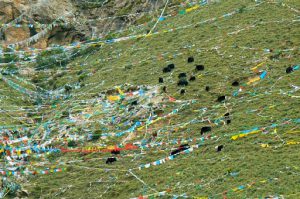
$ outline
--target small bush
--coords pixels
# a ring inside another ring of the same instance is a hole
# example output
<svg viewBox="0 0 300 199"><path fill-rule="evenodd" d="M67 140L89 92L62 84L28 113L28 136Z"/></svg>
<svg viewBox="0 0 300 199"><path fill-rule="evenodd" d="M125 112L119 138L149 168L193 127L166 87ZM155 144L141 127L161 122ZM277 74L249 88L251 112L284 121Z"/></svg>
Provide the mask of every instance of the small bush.
<svg viewBox="0 0 300 199"><path fill-rule="evenodd" d="M54 49L49 51L44 51L40 54L37 56L36 61L38 65L37 64L36 70L50 69L52 68L59 67L63 67L67 65L69 61L69 59L66 53L63 49L59 48L58 49Z"/></svg>
<svg viewBox="0 0 300 199"><path fill-rule="evenodd" d="M19 60L18 56L14 54L12 49L7 48L3 50L4 56L0 57L0 63L4 63L17 62Z"/></svg>
<svg viewBox="0 0 300 199"><path fill-rule="evenodd" d="M18 74L18 69L15 64L8 64L6 65L0 69L2 75L17 74Z"/></svg>
<svg viewBox="0 0 300 199"><path fill-rule="evenodd" d="M75 141L73 140L72 140L68 142L68 147L76 147L77 145Z"/></svg>

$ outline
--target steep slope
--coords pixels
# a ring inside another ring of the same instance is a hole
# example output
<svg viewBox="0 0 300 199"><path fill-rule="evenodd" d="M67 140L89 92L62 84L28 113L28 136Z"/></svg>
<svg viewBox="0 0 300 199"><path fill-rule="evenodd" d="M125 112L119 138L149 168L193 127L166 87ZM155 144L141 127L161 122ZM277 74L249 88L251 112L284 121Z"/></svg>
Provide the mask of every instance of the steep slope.
<svg viewBox="0 0 300 199"><path fill-rule="evenodd" d="M53 147L43 152L33 153L18 170L21 178L16 177L16 181L29 192L28 198L155 198L160 196L164 198L258 198L264 197L299 198L299 131L300 115L299 88L300 84L299 55L299 15L300 3L295 0L279 2L265 1L243 1L229 0L198 7L192 6L183 11L172 14L159 22L152 34L145 34L153 27L153 23L144 26L132 27L128 32L116 33L115 37L120 39L83 43L75 49L69 50L69 46L62 47L63 51L45 52L38 56L37 62L28 66L36 68L35 75L17 75L23 82L10 75L2 76L17 82L24 87L39 92L39 97L14 102L9 94L23 95L8 86L4 81L0 82L9 98L6 102L20 108L25 107L25 102L33 106L35 111L28 117L33 119L35 123L28 123L28 130L18 130L20 135L29 137L29 143ZM186 148L176 155L169 154L183 144L189 144L190 148ZM164 74L163 69L170 64L174 64L175 68ZM116 162L105 164L109 157L116 157ZM12 109L7 109L11 115L20 118ZM120 154L111 154L111 150L120 150ZM8 167L9 161L5 159L2 164ZM177 84L181 80L182 84L189 83L185 87ZM46 97L43 89L50 91ZM70 58L69 54L77 54ZM163 77L163 83L158 81Z"/></svg>

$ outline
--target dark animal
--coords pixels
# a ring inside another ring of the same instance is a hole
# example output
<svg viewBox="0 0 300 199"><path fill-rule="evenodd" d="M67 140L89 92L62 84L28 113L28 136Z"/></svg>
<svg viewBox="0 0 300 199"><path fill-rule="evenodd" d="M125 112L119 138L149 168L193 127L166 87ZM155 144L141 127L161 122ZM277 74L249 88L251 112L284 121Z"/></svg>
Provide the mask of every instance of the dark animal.
<svg viewBox="0 0 300 199"><path fill-rule="evenodd" d="M164 67L163 69L163 73L166 73L171 72L171 69L168 67Z"/></svg>
<svg viewBox="0 0 300 199"><path fill-rule="evenodd" d="M232 84L232 86L239 86L239 82L238 81L234 81Z"/></svg>
<svg viewBox="0 0 300 199"><path fill-rule="evenodd" d="M136 108L132 106L128 108L128 112L129 112L135 109Z"/></svg>
<svg viewBox="0 0 300 199"><path fill-rule="evenodd" d="M185 94L186 90L185 92L185 89L181 89L180 92L181 95Z"/></svg>
<svg viewBox="0 0 300 199"><path fill-rule="evenodd" d="M167 91L167 89L166 91L167 87L165 85L162 89L165 94Z"/></svg>
<svg viewBox="0 0 300 199"><path fill-rule="evenodd" d="M135 101L131 102L131 105L136 106L138 103L136 99Z"/></svg>
<svg viewBox="0 0 300 199"><path fill-rule="evenodd" d="M118 160L114 157L109 157L108 159L107 157L106 164L111 164L116 161Z"/></svg>
<svg viewBox="0 0 300 199"><path fill-rule="evenodd" d="M222 96L218 97L217 101L220 102L221 102L225 101L226 97L225 96Z"/></svg>
<svg viewBox="0 0 300 199"><path fill-rule="evenodd" d="M199 71L203 71L204 69L204 65L196 65L196 70Z"/></svg>
<svg viewBox="0 0 300 199"><path fill-rule="evenodd" d="M159 83L164 83L164 81L162 77L159 77Z"/></svg>
<svg viewBox="0 0 300 199"><path fill-rule="evenodd" d="M189 80L190 81L195 81L196 79L196 77L195 76L191 76Z"/></svg>
<svg viewBox="0 0 300 199"><path fill-rule="evenodd" d="M204 126L206 127L202 127L201 130L201 135L203 135L203 134L211 131L211 127L209 126Z"/></svg>
<svg viewBox="0 0 300 199"><path fill-rule="evenodd" d="M187 86L188 85L188 81L185 79L180 79L177 84L179 85L177 86Z"/></svg>
<svg viewBox="0 0 300 199"><path fill-rule="evenodd" d="M224 113L224 118L227 124L230 124L231 122L230 117L230 113L226 113L225 115Z"/></svg>
<svg viewBox="0 0 300 199"><path fill-rule="evenodd" d="M205 89L208 93L210 91L210 87L208 86L207 85Z"/></svg>
<svg viewBox="0 0 300 199"><path fill-rule="evenodd" d="M187 144L182 144L184 145L181 145L176 149L171 152L170 155L175 155L181 152L182 151L189 149L191 147Z"/></svg>
<svg viewBox="0 0 300 199"><path fill-rule="evenodd" d="M287 68L286 69L286 73L288 74L292 72L293 72L293 67L289 67Z"/></svg>
<svg viewBox="0 0 300 199"><path fill-rule="evenodd" d="M169 64L167 67L171 69L172 71L175 67L176 66L172 63L173 64Z"/></svg>
<svg viewBox="0 0 300 199"><path fill-rule="evenodd" d="M179 149L175 149L177 150L173 150L170 154L171 155L175 155L181 152L180 151Z"/></svg>
<svg viewBox="0 0 300 199"><path fill-rule="evenodd" d="M220 145L216 147L217 152L219 152L225 147L222 145Z"/></svg>
<svg viewBox="0 0 300 199"><path fill-rule="evenodd" d="M117 155L120 154L120 150L117 150L115 149L111 151L111 154Z"/></svg>
<svg viewBox="0 0 300 199"><path fill-rule="evenodd" d="M178 76L179 79L184 78L186 78L187 74L186 76L186 73L180 73Z"/></svg>
<svg viewBox="0 0 300 199"><path fill-rule="evenodd" d="M188 57L188 58L187 62L190 63L194 62L194 58L192 57Z"/></svg>

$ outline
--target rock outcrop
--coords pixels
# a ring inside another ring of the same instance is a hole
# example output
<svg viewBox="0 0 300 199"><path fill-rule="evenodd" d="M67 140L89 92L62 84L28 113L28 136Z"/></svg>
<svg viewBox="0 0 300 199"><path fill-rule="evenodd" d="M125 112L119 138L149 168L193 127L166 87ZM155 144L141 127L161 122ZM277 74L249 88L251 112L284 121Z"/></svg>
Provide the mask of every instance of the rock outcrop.
<svg viewBox="0 0 300 199"><path fill-rule="evenodd" d="M7 45L16 43L28 39L52 24L56 20L56 25L51 28L36 41L34 47L40 48L44 48L52 44L65 44L76 41L84 40L90 38L102 37L112 31L119 30L133 24L137 24L142 21L150 12L154 12L163 6L164 1L156 0L68 0L2 0L0 3L0 24L3 24L0 33L0 43ZM42 24L40 27L35 24ZM34 27L29 27L31 23ZM175 2L171 2L173 5Z"/></svg>

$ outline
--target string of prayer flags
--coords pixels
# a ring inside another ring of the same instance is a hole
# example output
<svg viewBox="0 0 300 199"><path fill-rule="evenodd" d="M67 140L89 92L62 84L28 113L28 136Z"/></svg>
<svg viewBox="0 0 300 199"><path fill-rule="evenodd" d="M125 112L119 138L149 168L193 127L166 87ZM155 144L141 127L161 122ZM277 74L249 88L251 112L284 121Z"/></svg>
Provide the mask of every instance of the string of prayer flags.
<svg viewBox="0 0 300 199"><path fill-rule="evenodd" d="M178 195L171 194L167 193L170 191L161 191L163 192L159 192L152 194L146 195L142 195L138 197L134 198L129 198L132 199L155 199L157 197L165 196L167 195L172 197L172 199L187 198L192 198L190 197L185 193ZM199 199L209 199L206 197L204 198L196 198Z"/></svg>
<svg viewBox="0 0 300 199"><path fill-rule="evenodd" d="M300 141L296 141L290 140L292 141L287 141L286 145L296 145L300 144Z"/></svg>
<svg viewBox="0 0 300 199"><path fill-rule="evenodd" d="M38 170L31 171L27 170L19 171L8 171L0 170L0 174L4 176L13 176L22 175L20 174L25 175L31 175L44 174L44 175L46 174L62 172L68 170L65 168L58 168L54 169Z"/></svg>
<svg viewBox="0 0 300 199"><path fill-rule="evenodd" d="M300 141L290 140L289 141L285 141L287 142L279 145L280 146L276 145L278 146L273 146L268 144L264 144L264 143L259 145L263 148L276 148L285 146L290 145L300 145Z"/></svg>
<svg viewBox="0 0 300 199"><path fill-rule="evenodd" d="M203 6L208 4L208 0L201 0L200 5Z"/></svg>
<svg viewBox="0 0 300 199"><path fill-rule="evenodd" d="M246 190L244 189L249 189L255 185L259 184L263 184L269 182L269 183L273 181L274 180L278 180L278 178L273 178L271 179L266 179L258 181L254 181L244 185L240 185L238 186L225 191L221 194L223 194L223 198L227 198L226 196L228 195L229 196L231 192L238 192Z"/></svg>
<svg viewBox="0 0 300 199"><path fill-rule="evenodd" d="M231 138L232 140L236 140L240 138L255 134L259 133L260 132L262 131L260 130L249 130L251 131L245 130L247 131L243 131L243 133L236 135L232 136Z"/></svg>
<svg viewBox="0 0 300 199"><path fill-rule="evenodd" d="M140 170L142 169L151 167L151 165L155 166L160 165L166 163L166 161L174 160L177 156L178 155L171 155L167 157L153 162L151 163L146 164L142 165L141 165L137 168ZM188 154L195 150L194 149L198 148L203 144L198 144L196 145L190 147L190 148L183 151L179 152L179 154Z"/></svg>
<svg viewBox="0 0 300 199"><path fill-rule="evenodd" d="M164 21L166 18L162 16L162 17L159 18L159 21Z"/></svg>
<svg viewBox="0 0 300 199"><path fill-rule="evenodd" d="M255 82L265 78L267 74L267 71L263 71L261 75L255 77L250 79L246 84L249 85Z"/></svg>
<svg viewBox="0 0 300 199"><path fill-rule="evenodd" d="M192 7L185 10L186 12L187 13L195 10L200 8L200 6L198 5L196 5Z"/></svg>
<svg viewBox="0 0 300 199"><path fill-rule="evenodd" d="M16 90L22 93L30 96L31 97L36 98L38 96L37 93L28 89L24 88L10 80L10 79L7 78L2 75L1 78L1 79L11 87Z"/></svg>
<svg viewBox="0 0 300 199"><path fill-rule="evenodd" d="M103 147L88 147L82 148L70 149L60 148L60 151L64 153L69 152L87 153L104 152L110 152L114 150L119 151L131 150L135 150L139 148L138 147L131 144L127 144L122 148L121 148L117 146L109 146L105 148Z"/></svg>
<svg viewBox="0 0 300 199"><path fill-rule="evenodd" d="M297 119L293 119L284 121L280 124L271 124L270 126L264 127L260 127L262 128L257 127L253 128L254 129L240 131L240 133L236 135L231 136L232 141L233 140L236 140L240 138L248 136L254 134L256 134L263 131L264 130L268 128L274 128L281 125L285 125L293 123L300 123L300 119L298 117ZM275 128L274 132L278 131Z"/></svg>
<svg viewBox="0 0 300 199"><path fill-rule="evenodd" d="M267 75L267 71L263 71L259 76L255 76L255 77L249 79L247 83L243 84L238 90L233 93L233 96L238 96L239 93L242 92L245 87L246 86L254 83L265 78ZM258 68L254 67L254 71L255 70Z"/></svg>
<svg viewBox="0 0 300 199"><path fill-rule="evenodd" d="M262 65L266 63L264 62L261 63L251 68L252 71L256 73L260 73L259 72L258 68L262 66Z"/></svg>
<svg viewBox="0 0 300 199"><path fill-rule="evenodd" d="M129 199L153 199L158 196L158 197L165 196L167 192L165 191L161 191L163 192L158 192L153 194L147 195L142 195L138 197L132 198Z"/></svg>

